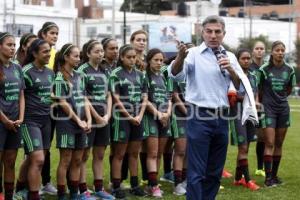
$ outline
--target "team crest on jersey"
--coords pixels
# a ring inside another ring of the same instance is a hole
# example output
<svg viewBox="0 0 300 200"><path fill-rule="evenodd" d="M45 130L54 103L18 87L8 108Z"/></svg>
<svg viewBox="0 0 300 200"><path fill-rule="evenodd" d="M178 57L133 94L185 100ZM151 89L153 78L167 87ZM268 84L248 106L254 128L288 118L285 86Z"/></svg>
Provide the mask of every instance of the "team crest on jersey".
<svg viewBox="0 0 300 200"><path fill-rule="evenodd" d="M13 72L15 77L18 79L20 79L20 74L18 70L14 70L14 72Z"/></svg>
<svg viewBox="0 0 300 200"><path fill-rule="evenodd" d="M40 142L39 139L34 139L33 141L33 145L36 147L40 146Z"/></svg>
<svg viewBox="0 0 300 200"><path fill-rule="evenodd" d="M282 78L285 80L289 79L288 78L288 71L287 73L286 71L282 73Z"/></svg>
<svg viewBox="0 0 300 200"><path fill-rule="evenodd" d="M48 77L47 78L50 83L53 82L53 78L52 75L48 75Z"/></svg>
<svg viewBox="0 0 300 200"><path fill-rule="evenodd" d="M68 137L68 144L70 145L74 145L75 142L73 137Z"/></svg>
<svg viewBox="0 0 300 200"><path fill-rule="evenodd" d="M92 81L96 80L95 79L95 77L94 76L90 76L89 80Z"/></svg>

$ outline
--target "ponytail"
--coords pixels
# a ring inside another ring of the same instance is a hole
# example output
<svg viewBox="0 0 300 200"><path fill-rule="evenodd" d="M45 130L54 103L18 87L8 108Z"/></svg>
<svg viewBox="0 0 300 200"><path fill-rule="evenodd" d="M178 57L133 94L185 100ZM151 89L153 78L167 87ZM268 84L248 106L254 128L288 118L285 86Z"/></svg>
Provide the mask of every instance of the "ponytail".
<svg viewBox="0 0 300 200"><path fill-rule="evenodd" d="M73 48L77 47L69 42L62 47L60 51L57 51L56 55L55 56L54 66L53 69L55 73L61 72L63 76L64 80L69 82L71 78L70 74L65 70L64 66L66 62L65 61L65 57L63 56L69 56Z"/></svg>

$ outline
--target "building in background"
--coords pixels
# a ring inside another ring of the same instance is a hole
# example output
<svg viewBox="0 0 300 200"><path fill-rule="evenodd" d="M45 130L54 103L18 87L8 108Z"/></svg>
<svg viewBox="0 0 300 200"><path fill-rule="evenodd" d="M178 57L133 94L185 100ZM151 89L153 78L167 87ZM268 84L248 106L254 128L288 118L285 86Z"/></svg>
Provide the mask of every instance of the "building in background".
<svg viewBox="0 0 300 200"><path fill-rule="evenodd" d="M18 41L22 34L30 32L37 34L38 30L42 27L43 23L47 21L52 21L56 23L60 28L59 33L59 37L56 48L60 48L64 43L68 42L72 42L76 41L75 20L78 14L77 10L75 7L75 0L0 0L0 31L8 31L15 35Z"/></svg>

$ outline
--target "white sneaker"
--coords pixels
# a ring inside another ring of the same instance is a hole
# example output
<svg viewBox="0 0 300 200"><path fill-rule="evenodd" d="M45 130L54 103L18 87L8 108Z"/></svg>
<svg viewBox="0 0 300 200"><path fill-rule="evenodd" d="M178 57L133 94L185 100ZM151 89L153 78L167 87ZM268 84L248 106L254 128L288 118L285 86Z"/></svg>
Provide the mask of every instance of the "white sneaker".
<svg viewBox="0 0 300 200"><path fill-rule="evenodd" d="M51 195L57 195L57 190L51 183L47 183L42 189L43 193Z"/></svg>
<svg viewBox="0 0 300 200"><path fill-rule="evenodd" d="M186 189L184 188L182 183L178 184L175 188L174 186L173 194L178 195L179 196L187 194L186 193Z"/></svg>

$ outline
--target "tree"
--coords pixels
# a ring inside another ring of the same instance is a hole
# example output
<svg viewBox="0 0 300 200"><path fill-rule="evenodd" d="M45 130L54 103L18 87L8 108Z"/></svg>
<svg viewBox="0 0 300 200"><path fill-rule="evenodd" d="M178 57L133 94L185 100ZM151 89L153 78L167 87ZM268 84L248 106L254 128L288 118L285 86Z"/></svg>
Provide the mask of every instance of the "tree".
<svg viewBox="0 0 300 200"><path fill-rule="evenodd" d="M262 35L257 36L259 37L249 38L250 37L246 38L240 38L239 41L240 45L239 43L238 49L242 48L246 48L247 49L252 50L256 41L262 41L266 46L266 52L270 52L272 43L268 38L268 36Z"/></svg>
<svg viewBox="0 0 300 200"><path fill-rule="evenodd" d="M153 14L159 14L161 10L171 10L172 8L171 4L172 3L159 0L125 0L121 7L120 11L125 11L123 10L129 11L130 5L131 3L132 8L131 12L143 13L148 12L146 13Z"/></svg>

